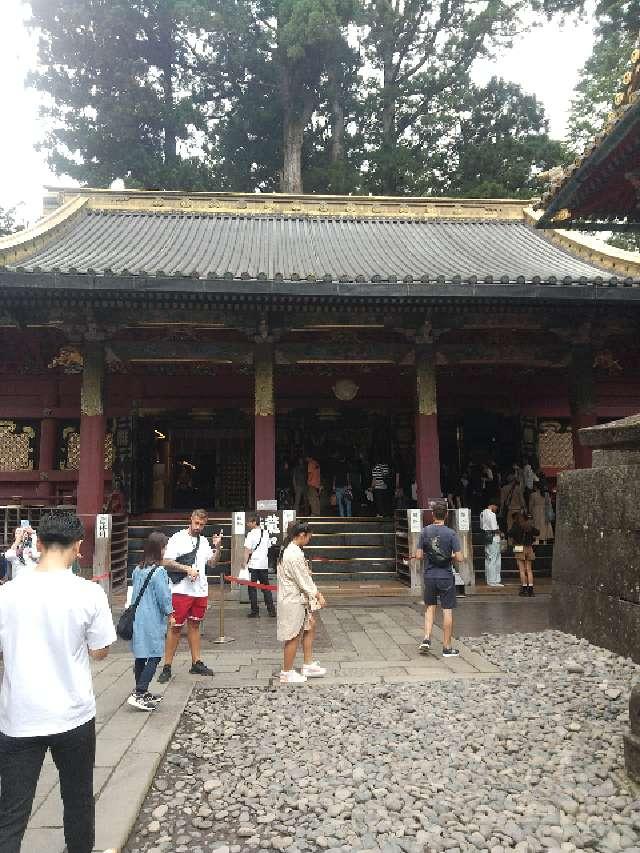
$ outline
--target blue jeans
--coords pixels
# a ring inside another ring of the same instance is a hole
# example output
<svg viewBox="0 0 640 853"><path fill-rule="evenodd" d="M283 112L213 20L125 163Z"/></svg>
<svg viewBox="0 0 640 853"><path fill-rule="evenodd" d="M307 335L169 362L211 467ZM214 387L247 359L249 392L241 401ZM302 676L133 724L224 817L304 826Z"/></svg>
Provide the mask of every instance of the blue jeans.
<svg viewBox="0 0 640 853"><path fill-rule="evenodd" d="M493 541L489 544L485 544L485 572L486 582L489 586L501 583L501 561L500 538L494 537Z"/></svg>
<svg viewBox="0 0 640 853"><path fill-rule="evenodd" d="M158 665L160 661L161 657L152 657L148 658L136 658L134 667L136 684L136 693L141 694L147 693L150 683L154 676Z"/></svg>
<svg viewBox="0 0 640 853"><path fill-rule="evenodd" d="M335 491L336 497L336 502L340 516L343 517L351 517L352 511L352 503L351 498L347 496L347 487L336 487Z"/></svg>

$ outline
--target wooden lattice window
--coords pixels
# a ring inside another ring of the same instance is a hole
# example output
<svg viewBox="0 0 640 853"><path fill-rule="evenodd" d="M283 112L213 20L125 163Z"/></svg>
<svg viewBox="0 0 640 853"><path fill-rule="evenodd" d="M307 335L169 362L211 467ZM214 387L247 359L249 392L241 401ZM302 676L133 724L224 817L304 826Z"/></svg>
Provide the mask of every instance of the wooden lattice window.
<svg viewBox="0 0 640 853"><path fill-rule="evenodd" d="M36 432L32 425L20 425L18 421L2 420L0 424L0 471L7 472L29 470L34 470L35 442Z"/></svg>

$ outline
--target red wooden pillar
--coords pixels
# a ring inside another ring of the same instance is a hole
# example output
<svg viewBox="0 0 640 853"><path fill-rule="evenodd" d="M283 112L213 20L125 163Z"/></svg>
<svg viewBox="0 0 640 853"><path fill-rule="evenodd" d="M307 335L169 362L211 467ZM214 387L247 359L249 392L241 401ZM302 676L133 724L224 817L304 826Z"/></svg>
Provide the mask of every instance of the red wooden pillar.
<svg viewBox="0 0 640 853"><path fill-rule="evenodd" d="M40 482L37 488L37 496L43 498L53 498L55 485L49 479L49 474L56 468L57 434L57 420L51 416L52 410L58 406L58 391L57 384L54 380L44 396L43 418L40 425L39 462Z"/></svg>
<svg viewBox="0 0 640 853"><path fill-rule="evenodd" d="M104 500L104 451L106 419L104 413L103 391L104 375L104 353L102 345L92 343L85 346L81 393L80 451L77 497L77 512L85 528L85 536L82 546L81 568L83 576L92 578L95 543L95 527L96 515L102 512Z"/></svg>
<svg viewBox="0 0 640 853"><path fill-rule="evenodd" d="M254 428L254 500L276 500L275 418L274 373L273 348L268 344L260 344L255 348L254 357L255 405Z"/></svg>
<svg viewBox="0 0 640 853"><path fill-rule="evenodd" d="M592 449L584 446L579 441L579 429L595 425L597 421L593 363L594 355L592 345L587 343L573 346L569 368L569 399L570 403L574 465L576 469L592 467Z"/></svg>
<svg viewBox="0 0 640 853"><path fill-rule="evenodd" d="M417 409L415 429L416 439L416 478L419 507L425 507L429 498L441 497L439 442L437 416L437 403L435 351L431 347L416 351L416 373Z"/></svg>

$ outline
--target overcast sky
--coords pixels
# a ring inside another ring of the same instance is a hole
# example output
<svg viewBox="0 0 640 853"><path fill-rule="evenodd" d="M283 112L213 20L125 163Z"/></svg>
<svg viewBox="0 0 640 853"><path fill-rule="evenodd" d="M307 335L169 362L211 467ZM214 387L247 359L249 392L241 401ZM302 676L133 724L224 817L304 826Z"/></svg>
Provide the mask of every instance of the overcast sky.
<svg viewBox="0 0 640 853"><path fill-rule="evenodd" d="M44 184L68 185L70 181L52 174L46 165L44 155L35 150L35 146L42 136L43 130L38 114L39 94L25 87L25 76L36 64L36 42L23 24L27 13L23 0L0 0L0 80L3 118L0 136L0 206L7 208L19 205L17 213L22 220L32 221L40 215ZM543 102L554 138L563 138L566 131L567 112L579 70L590 54L593 38L591 22L575 22L562 30L557 24L549 24L534 30L518 40L512 49L495 63L484 62L474 72L479 83L495 74L518 83L529 93L533 93Z"/></svg>

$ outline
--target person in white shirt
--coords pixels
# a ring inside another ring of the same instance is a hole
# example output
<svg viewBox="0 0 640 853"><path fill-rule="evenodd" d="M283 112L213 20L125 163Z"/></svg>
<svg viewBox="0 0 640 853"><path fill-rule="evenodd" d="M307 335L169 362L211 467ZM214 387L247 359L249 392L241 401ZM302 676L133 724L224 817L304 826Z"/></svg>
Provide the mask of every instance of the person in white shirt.
<svg viewBox="0 0 640 853"><path fill-rule="evenodd" d="M30 527L19 527L15 529L14 537L14 541L10 548L5 552L5 557L10 566L10 578L14 579L23 571L32 571L36 566L40 555L35 544L35 531Z"/></svg>
<svg viewBox="0 0 640 853"><path fill-rule="evenodd" d="M77 559L84 530L76 515L54 515L42 517L37 537L41 558L33 571L20 573L16 579L0 588L0 648L5 662L0 699L0 852L19 853L45 755L49 749L60 776L60 789L64 810L64 831L67 853L92 853L95 840L95 809L92 784L96 742L95 725L96 707L89 659L103 660L116 636L107 597L99 585L74 575L69 566Z"/></svg>
<svg viewBox="0 0 640 853"><path fill-rule="evenodd" d="M490 498L486 507L480 515L480 525L485 537L485 576L487 585L493 587L500 587L504 586L501 582L501 553L500 544L501 536L496 514L498 507L497 500Z"/></svg>
<svg viewBox="0 0 640 853"><path fill-rule="evenodd" d="M188 527L173 534L167 544L162 564L167 570L172 586L173 613L171 617L165 645L165 663L157 681L161 683L167 683L172 675L172 664L184 624L187 623L187 638L192 657L191 675L213 676L213 672L200 658L201 648L200 623L204 617L208 604L208 590L207 567L213 567L219 559L222 532L211 537L211 545L203 533L209 517L205 509L197 509L192 512Z"/></svg>
<svg viewBox="0 0 640 853"><path fill-rule="evenodd" d="M269 585L268 564L269 549L271 544L269 534L260 524L260 516L254 515L248 518L249 532L245 538L244 547L244 562L250 573L251 581L265 585ZM247 616L255 618L259 616L258 597L256 587L249 587L248 591L251 608ZM272 591L264 589L263 595L268 614L272 617L276 617L276 610L274 605Z"/></svg>

